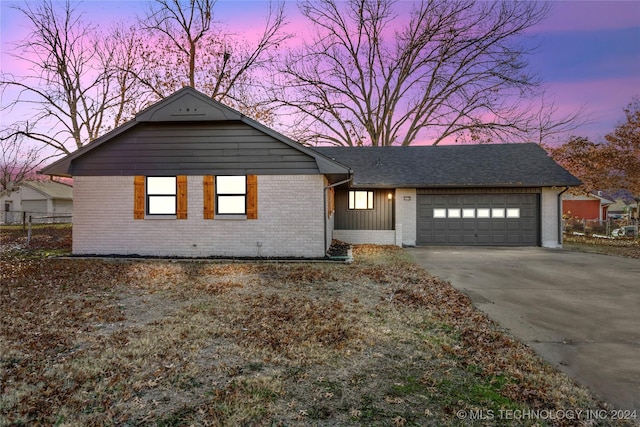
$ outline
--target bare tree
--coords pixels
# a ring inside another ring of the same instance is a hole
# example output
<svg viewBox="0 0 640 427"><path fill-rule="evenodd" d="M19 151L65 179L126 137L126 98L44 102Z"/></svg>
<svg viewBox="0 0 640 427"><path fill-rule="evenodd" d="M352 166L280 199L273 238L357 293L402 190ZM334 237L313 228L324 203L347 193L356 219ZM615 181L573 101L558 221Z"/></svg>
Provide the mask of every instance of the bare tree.
<svg viewBox="0 0 640 427"><path fill-rule="evenodd" d="M240 108L254 117L264 113L264 109L257 108L257 93L260 89L260 81L253 73L270 65L273 57L273 50L290 36L282 31L285 25L284 4L269 3L263 30L255 42L243 41L223 32L213 24L215 0L155 0L142 22L144 28L157 36L148 42L142 54L143 61L135 72L140 82L160 99L187 84L204 92L215 99Z"/></svg>
<svg viewBox="0 0 640 427"><path fill-rule="evenodd" d="M586 105L581 106L579 109L568 113L561 113L558 107L553 100L549 101L544 93L539 97L539 103L532 103L522 109L530 113L527 114L527 120L522 128L523 135L529 134L528 142L534 142L544 147L549 147L566 142L567 136L577 129L586 124L590 123L591 119L586 112Z"/></svg>
<svg viewBox="0 0 640 427"><path fill-rule="evenodd" d="M109 71L112 82L112 102L110 108L106 112L109 116L109 126L117 127L135 116L136 113L147 107L157 100L153 93L149 92L140 82L135 71L143 67L140 59L144 52L145 34L135 26L128 26L118 23L109 30L109 37L103 40L103 47L100 58L103 68ZM105 130L109 129L105 125Z"/></svg>
<svg viewBox="0 0 640 427"><path fill-rule="evenodd" d="M62 153L68 153L94 139L106 128L111 127L105 122L112 113L128 101L120 92L114 90L114 49L105 49L107 36L102 34L94 27L84 22L82 15L68 0L63 4L47 0L35 4L31 3L16 7L28 21L31 30L27 37L15 47L13 57L22 64L29 67L29 74L19 76L1 74L0 83L3 93L17 89L18 95L1 108L7 114L27 107L32 114L30 120L24 120L13 122L14 136L23 136L53 148Z"/></svg>
<svg viewBox="0 0 640 427"><path fill-rule="evenodd" d="M155 0L146 16L146 29L159 32L170 40L172 45L188 59L187 75L189 80L189 86L195 87L195 63L200 42L210 29L214 7L217 0L190 0L186 1L176 0Z"/></svg>
<svg viewBox="0 0 640 427"><path fill-rule="evenodd" d="M23 136L15 134L11 134L7 136L0 137L0 191L7 189L10 183L15 185L23 181L36 175L36 170L47 158L42 156L43 147L33 146L28 146Z"/></svg>
<svg viewBox="0 0 640 427"><path fill-rule="evenodd" d="M436 144L447 138L485 139L492 137L512 139L521 134L529 119L522 115L518 102L532 94L540 82L527 69L526 56L531 51L519 43L524 31L540 22L548 13L548 4L537 2L454 0L427 0L409 5L391 0L308 0L301 3L300 10L315 35L299 49L293 50L281 70L285 77L282 87L281 106L307 117L305 133L309 142L327 142L336 145L409 145L420 136Z"/></svg>

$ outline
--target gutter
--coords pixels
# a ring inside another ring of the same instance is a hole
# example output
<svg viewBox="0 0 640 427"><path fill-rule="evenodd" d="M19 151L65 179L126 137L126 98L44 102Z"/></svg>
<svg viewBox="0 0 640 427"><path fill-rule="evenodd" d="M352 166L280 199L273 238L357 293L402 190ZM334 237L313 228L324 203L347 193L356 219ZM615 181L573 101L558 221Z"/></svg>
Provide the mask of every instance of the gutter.
<svg viewBox="0 0 640 427"><path fill-rule="evenodd" d="M329 185L325 186L323 189L323 213L322 213L324 221L323 220L324 226L324 230L325 252L326 252L328 246L327 243L327 233L328 223L327 225L328 217L326 216L327 208L327 190L346 183L350 182L353 178L351 169L349 172L350 176L348 179Z"/></svg>
<svg viewBox="0 0 640 427"><path fill-rule="evenodd" d="M558 214L558 243L561 248L562 244L562 210L562 196L565 192L569 190L569 187L565 187L565 189L558 194L557 204Z"/></svg>

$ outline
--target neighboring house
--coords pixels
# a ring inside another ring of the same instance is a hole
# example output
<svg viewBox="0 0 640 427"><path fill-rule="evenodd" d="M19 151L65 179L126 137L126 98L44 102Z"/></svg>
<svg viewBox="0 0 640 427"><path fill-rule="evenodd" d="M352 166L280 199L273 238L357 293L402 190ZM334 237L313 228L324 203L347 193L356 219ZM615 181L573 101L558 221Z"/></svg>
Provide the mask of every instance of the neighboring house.
<svg viewBox="0 0 640 427"><path fill-rule="evenodd" d="M615 202L599 194L592 193L584 195L575 195L568 193L563 193L563 206L562 211L563 215L573 218L591 220L607 220L608 209Z"/></svg>
<svg viewBox="0 0 640 427"><path fill-rule="evenodd" d="M308 148L187 87L138 114L134 119L42 170L45 175L74 176L75 196L73 238L74 254L125 254L189 256L323 257L333 237L355 243L362 242L403 245L430 244L541 245L555 247L560 245L560 192L580 182L549 158L542 148L531 144L431 147L341 148Z"/></svg>
<svg viewBox="0 0 640 427"><path fill-rule="evenodd" d="M10 190L0 191L0 205L2 209L0 223L20 223L32 216L36 222L45 222L70 221L73 209L73 188L69 185L60 182L27 180L20 183Z"/></svg>
<svg viewBox="0 0 640 427"><path fill-rule="evenodd" d="M608 212L608 216L615 219L621 219L640 218L639 214L638 205L636 201L621 199L623 198L617 198L610 206Z"/></svg>

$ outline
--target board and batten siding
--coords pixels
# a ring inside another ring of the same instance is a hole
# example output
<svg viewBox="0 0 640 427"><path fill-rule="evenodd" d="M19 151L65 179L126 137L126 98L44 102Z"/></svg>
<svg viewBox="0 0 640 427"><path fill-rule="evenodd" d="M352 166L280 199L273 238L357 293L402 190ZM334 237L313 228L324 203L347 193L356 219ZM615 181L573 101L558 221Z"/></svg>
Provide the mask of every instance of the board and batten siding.
<svg viewBox="0 0 640 427"><path fill-rule="evenodd" d="M248 175L319 174L318 167L314 158L244 123L227 121L212 122L143 123L113 138L109 143L98 147L82 156L82 161L72 162L71 174L75 176L108 176L141 175L150 176L195 175Z"/></svg>
<svg viewBox="0 0 640 427"><path fill-rule="evenodd" d="M380 190L354 189L357 191L374 191L374 208L370 210L350 210L348 207L348 195L350 190L345 187L336 189L335 196L335 219L334 228L337 230L394 230L394 225L393 210L394 200L388 198L389 193L393 195L393 190Z"/></svg>
<svg viewBox="0 0 640 427"><path fill-rule="evenodd" d="M134 176L77 176L74 180L74 193L76 200L74 208L73 249L74 254L101 254L181 256L190 257L222 256L291 257L321 257L325 255L324 237L324 223L326 215L324 208L323 191L325 181L323 175L259 175L257 179L259 213L256 220L236 219L206 219L204 208L204 176L187 176L188 211L186 220L160 218L136 220L132 214L134 207Z"/></svg>

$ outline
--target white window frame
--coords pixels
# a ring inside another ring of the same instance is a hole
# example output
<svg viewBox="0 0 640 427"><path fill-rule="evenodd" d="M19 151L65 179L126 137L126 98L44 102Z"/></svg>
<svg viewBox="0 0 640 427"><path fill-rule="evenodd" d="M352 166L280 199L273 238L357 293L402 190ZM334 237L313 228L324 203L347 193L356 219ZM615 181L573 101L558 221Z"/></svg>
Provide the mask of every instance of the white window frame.
<svg viewBox="0 0 640 427"><path fill-rule="evenodd" d="M461 214L461 209L459 208L449 208L448 211L448 218L454 218L458 219L462 217Z"/></svg>
<svg viewBox="0 0 640 427"><path fill-rule="evenodd" d="M491 212L490 208L478 208L477 211L477 218L486 219L491 218Z"/></svg>
<svg viewBox="0 0 640 427"><path fill-rule="evenodd" d="M520 218L520 208L507 208L506 211L506 218L510 218L511 219L516 218Z"/></svg>
<svg viewBox="0 0 640 427"><path fill-rule="evenodd" d="M498 218L502 219L505 218L505 208L492 208L492 218Z"/></svg>
<svg viewBox="0 0 640 427"><path fill-rule="evenodd" d="M446 209L444 208L434 208L433 211L433 218L438 219L447 218Z"/></svg>
<svg viewBox="0 0 640 427"><path fill-rule="evenodd" d="M370 190L349 190L348 197L348 210L374 210L374 191Z"/></svg>
<svg viewBox="0 0 640 427"><path fill-rule="evenodd" d="M146 209L146 215L154 216L161 215L177 215L177 176L148 176L145 183Z"/></svg>
<svg viewBox="0 0 640 427"><path fill-rule="evenodd" d="M227 175L225 176L217 176L215 180L215 210L216 215L246 215L247 207L247 176ZM242 183L240 178L243 178Z"/></svg>
<svg viewBox="0 0 640 427"><path fill-rule="evenodd" d="M462 211L462 217L467 219L471 218L475 218L475 208L463 208Z"/></svg>

